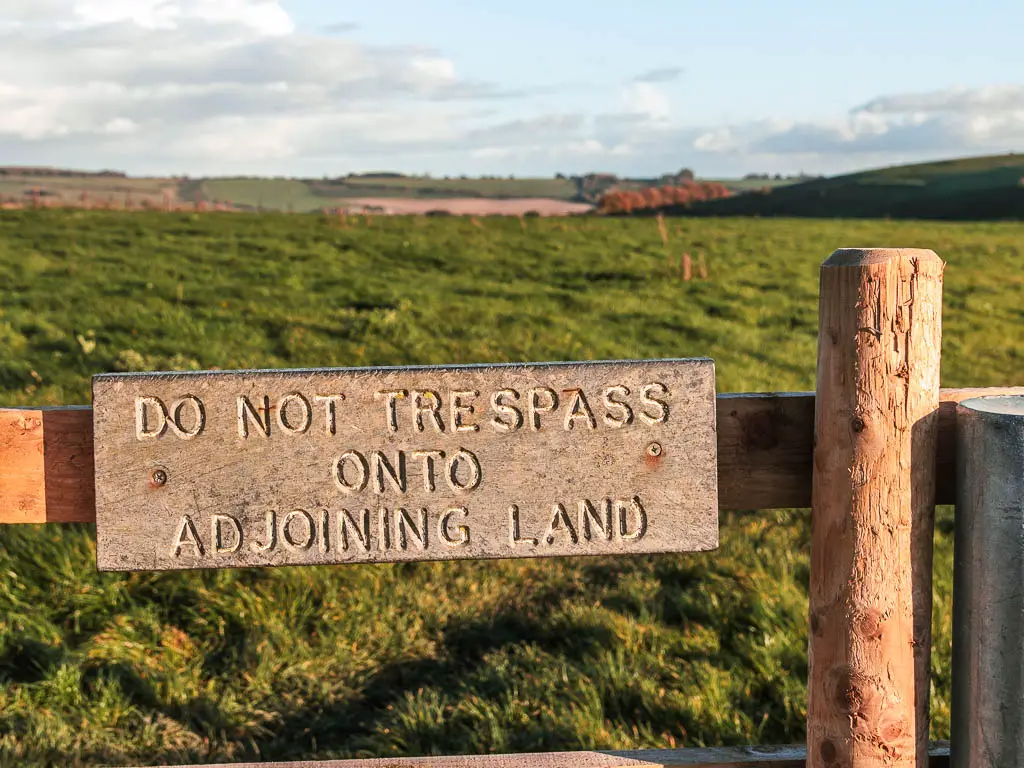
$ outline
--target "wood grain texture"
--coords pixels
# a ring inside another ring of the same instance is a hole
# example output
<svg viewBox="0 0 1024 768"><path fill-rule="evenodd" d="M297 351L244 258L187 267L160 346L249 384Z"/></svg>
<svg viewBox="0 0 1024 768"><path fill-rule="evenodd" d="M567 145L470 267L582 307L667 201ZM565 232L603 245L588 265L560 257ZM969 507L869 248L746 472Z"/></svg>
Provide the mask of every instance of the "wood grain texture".
<svg viewBox="0 0 1024 768"><path fill-rule="evenodd" d="M913 249L842 249L824 263L821 274L811 530L810 623L807 743L809 767L907 768L925 762L927 749L928 691L927 663L930 646L932 539L935 500L943 262L932 251Z"/></svg>
<svg viewBox="0 0 1024 768"><path fill-rule="evenodd" d="M93 439L91 407L68 407L25 409L0 409L0 523L82 522L94 520Z"/></svg>
<svg viewBox="0 0 1024 768"><path fill-rule="evenodd" d="M811 471L811 456L813 445L814 393L756 393L719 395L717 399L719 503L721 510L747 510L808 507L810 503Z"/></svg>
<svg viewBox="0 0 1024 768"><path fill-rule="evenodd" d="M45 492L46 473L44 463L43 434L43 420L41 410L0 410L0 497L2 504L0 511L5 522L12 523L28 523L45 522L46 497Z"/></svg>
<svg viewBox="0 0 1024 768"><path fill-rule="evenodd" d="M813 393L718 394L717 403L719 473L719 507L721 511L810 507L815 394ZM0 523L95 522L92 458L92 409L87 406L71 406L48 409L0 408ZM960 400L983 395L1024 394L1024 387L940 389L939 426L936 490L938 504L955 503L955 406ZM46 435L44 454L40 454L40 433ZM32 426L32 418L43 421Z"/></svg>
<svg viewBox="0 0 1024 768"><path fill-rule="evenodd" d="M311 761L217 764L218 768L343 768L735 768L804 768L806 759L805 747L795 746L771 746L671 749L538 753L498 755L425 757ZM947 742L936 742L931 745L928 766L932 768L949 768L949 747ZM216 768L212 765L189 765L176 768Z"/></svg>

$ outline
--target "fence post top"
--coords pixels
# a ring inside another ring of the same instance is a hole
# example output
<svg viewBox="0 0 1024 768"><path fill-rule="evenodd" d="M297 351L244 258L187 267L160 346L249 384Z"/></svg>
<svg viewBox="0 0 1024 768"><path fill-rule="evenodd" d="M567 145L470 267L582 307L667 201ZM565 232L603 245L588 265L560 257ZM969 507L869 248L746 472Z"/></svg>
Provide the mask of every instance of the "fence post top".
<svg viewBox="0 0 1024 768"><path fill-rule="evenodd" d="M1024 395L1002 395L998 396L984 396L967 399L958 403L958 408L976 414L981 414L999 417L1008 417L1012 420L1024 420Z"/></svg>
<svg viewBox="0 0 1024 768"><path fill-rule="evenodd" d="M936 253L930 249L908 248L840 248L833 252L829 258L823 263L823 267L841 267L845 266L860 267L888 262L895 259L910 259L922 263L932 262L938 265L943 263Z"/></svg>

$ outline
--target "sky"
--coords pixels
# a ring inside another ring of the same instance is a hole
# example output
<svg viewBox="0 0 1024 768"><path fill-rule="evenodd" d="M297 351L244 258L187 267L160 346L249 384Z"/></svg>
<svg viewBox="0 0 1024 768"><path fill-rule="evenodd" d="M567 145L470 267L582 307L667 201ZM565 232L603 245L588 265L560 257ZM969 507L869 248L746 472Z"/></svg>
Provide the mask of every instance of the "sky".
<svg viewBox="0 0 1024 768"><path fill-rule="evenodd" d="M785 0L628 0L516 0L378 0L371 2L287 0L0 0L0 164L122 170L134 175L272 175L317 177L380 170L447 175L547 176L597 171L648 177L689 167L702 177L736 177L747 173L828 174L914 161L1024 150L1024 3L1019 0L859 0L855 3Z"/></svg>

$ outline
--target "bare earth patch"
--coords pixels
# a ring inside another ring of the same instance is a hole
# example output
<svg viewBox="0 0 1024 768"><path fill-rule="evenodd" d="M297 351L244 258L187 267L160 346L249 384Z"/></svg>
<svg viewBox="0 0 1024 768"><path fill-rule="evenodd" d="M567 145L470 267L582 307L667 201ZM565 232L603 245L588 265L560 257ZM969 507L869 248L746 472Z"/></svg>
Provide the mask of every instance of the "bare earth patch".
<svg viewBox="0 0 1024 768"><path fill-rule="evenodd" d="M586 213L593 210L593 205L586 203L577 203L547 198L525 198L505 199L459 198L416 199L410 198L352 198L345 206L350 213L358 213L367 210L387 214L424 214L431 211L443 211L456 215L523 215L532 211L544 216L560 216Z"/></svg>

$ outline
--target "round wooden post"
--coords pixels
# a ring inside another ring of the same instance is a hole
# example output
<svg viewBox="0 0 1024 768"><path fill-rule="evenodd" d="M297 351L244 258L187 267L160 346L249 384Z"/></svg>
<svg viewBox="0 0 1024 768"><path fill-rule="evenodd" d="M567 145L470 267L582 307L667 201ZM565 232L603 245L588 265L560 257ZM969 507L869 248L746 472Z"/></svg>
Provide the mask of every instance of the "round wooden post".
<svg viewBox="0 0 1024 768"><path fill-rule="evenodd" d="M1024 396L971 398L957 407L957 496L955 532L951 721L951 767L956 768L1017 768L1024 753L1024 593L1021 589L1021 575L1024 571L1024 441Z"/></svg>
<svg viewBox="0 0 1024 768"><path fill-rule="evenodd" d="M927 765L932 546L940 354L942 262L930 249L839 249L823 265L821 272L812 500L808 712L808 765L820 768Z"/></svg>

